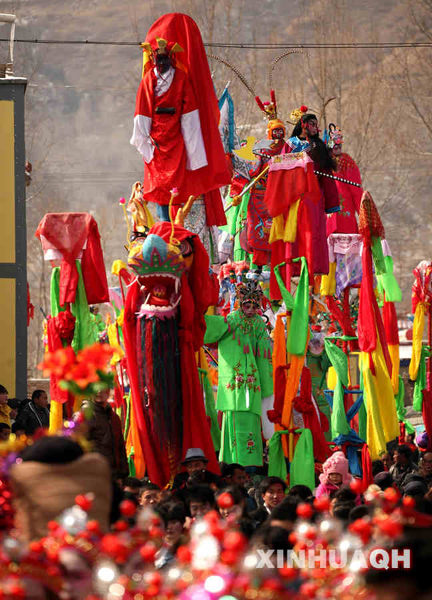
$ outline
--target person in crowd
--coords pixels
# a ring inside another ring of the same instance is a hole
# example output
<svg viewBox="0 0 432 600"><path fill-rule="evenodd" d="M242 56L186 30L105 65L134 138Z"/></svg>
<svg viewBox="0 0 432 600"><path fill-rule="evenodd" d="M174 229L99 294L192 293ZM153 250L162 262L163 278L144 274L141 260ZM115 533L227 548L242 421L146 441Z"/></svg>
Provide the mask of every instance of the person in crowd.
<svg viewBox="0 0 432 600"><path fill-rule="evenodd" d="M10 436L11 431L11 427L6 423L0 422L0 443L8 441Z"/></svg>
<svg viewBox="0 0 432 600"><path fill-rule="evenodd" d="M135 477L126 477L126 478L123 483L123 492L131 495L135 496L138 501L140 495L141 489L141 483L139 479Z"/></svg>
<svg viewBox="0 0 432 600"><path fill-rule="evenodd" d="M172 488L174 490L186 488L189 485L206 484L211 485L216 488L219 484L220 478L206 469L208 459L201 448L191 448L187 450L185 458L180 465L185 468L185 472L178 473L175 477Z"/></svg>
<svg viewBox="0 0 432 600"><path fill-rule="evenodd" d="M384 466L384 470L389 471L390 467L394 464L393 458L391 452L385 452L381 454L381 461L383 462Z"/></svg>
<svg viewBox="0 0 432 600"><path fill-rule="evenodd" d="M300 496L292 495L288 494L279 505L276 506L271 512L269 522L272 527L280 527L290 532L294 529L295 524L298 517L297 512L297 507L302 500L300 500Z"/></svg>
<svg viewBox="0 0 432 600"><path fill-rule="evenodd" d="M374 476L374 484L378 485L380 489L384 491L388 488L393 486L394 481L392 476L389 471L384 471Z"/></svg>
<svg viewBox="0 0 432 600"><path fill-rule="evenodd" d="M432 483L432 452L426 452L423 456L420 463L419 468L419 475L420 473L429 488Z"/></svg>
<svg viewBox="0 0 432 600"><path fill-rule="evenodd" d="M228 464L224 463L221 469L221 478L227 486L234 485L240 489L244 497L246 504L246 509L250 512L256 510L257 506L255 501L248 493L245 487L248 477L245 469L242 465L235 463Z"/></svg>
<svg viewBox="0 0 432 600"><path fill-rule="evenodd" d="M412 454L411 455L411 460L416 464L418 463L419 457L419 452L418 448L415 443L415 434L410 433L406 433L404 438L403 445L407 445L410 449Z"/></svg>
<svg viewBox="0 0 432 600"><path fill-rule="evenodd" d="M303 502L313 500L313 495L311 490L307 485L297 484L290 488L288 495L299 499Z"/></svg>
<svg viewBox="0 0 432 600"><path fill-rule="evenodd" d="M412 454L410 448L405 445L398 445L394 453L394 465L389 469L389 473L392 475L394 482L399 489L403 488L405 480L411 473L417 472L417 466L412 461Z"/></svg>
<svg viewBox="0 0 432 600"><path fill-rule="evenodd" d="M187 543L188 537L185 527L186 519L186 512L183 506L174 502L168 502L158 506L156 512L163 521L164 527L163 545L158 552L155 559L155 569L162 569L170 566L175 561L176 551L180 545Z"/></svg>
<svg viewBox="0 0 432 600"><path fill-rule="evenodd" d="M8 404L8 392L6 388L2 385L0 385L0 423L4 423L11 427L11 419L10 412L11 414L11 409Z"/></svg>
<svg viewBox="0 0 432 600"><path fill-rule="evenodd" d="M160 489L157 485L150 482L141 485L140 501L140 505L144 507L154 507L159 501Z"/></svg>
<svg viewBox="0 0 432 600"><path fill-rule="evenodd" d="M386 470L383 461L379 459L372 461L372 475L374 476Z"/></svg>
<svg viewBox="0 0 432 600"><path fill-rule="evenodd" d="M81 445L67 437L55 436L44 436L25 449L20 456L21 462L14 464L10 471L11 485L14 496L16 515L16 525L20 539L28 541L47 535L49 522L58 518L64 510L74 506L76 495L91 493L94 497L89 513L89 518L98 520L102 531L107 531L112 498L109 466L105 458L96 453L84 453Z"/></svg>
<svg viewBox="0 0 432 600"><path fill-rule="evenodd" d="M320 498L322 496L328 496L332 498L337 490L343 485L349 485L352 479L348 469L348 461L342 451L337 451L326 460L323 464L323 473L321 473L319 477L320 483L316 490L315 494L316 498Z"/></svg>
<svg viewBox="0 0 432 600"><path fill-rule="evenodd" d="M119 482L128 476L129 472L128 464L123 435L121 422L118 416L109 404L108 400L109 396L109 390L103 390L97 394L94 398L84 401L82 410L90 415L87 421L87 439L91 442L93 451L97 452L105 456L110 464L113 480Z"/></svg>
<svg viewBox="0 0 432 600"><path fill-rule="evenodd" d="M270 476L262 480L260 484L260 491L263 505L250 516L260 524L267 520L273 509L283 501L285 497L287 486L284 480L278 477Z"/></svg>
<svg viewBox="0 0 432 600"><path fill-rule="evenodd" d="M250 517L247 505L247 500L243 489L239 486L234 485L224 488L216 493L216 503L223 494L227 493L231 496L233 503L231 506L219 506L219 511L222 517L230 527L237 526L249 539L254 532L255 528L254 522Z"/></svg>
<svg viewBox="0 0 432 600"><path fill-rule="evenodd" d="M47 429L49 425L48 394L43 390L37 388L32 394L31 400L26 404L22 410L19 410L14 426L14 433L23 432L27 435L32 437L38 429Z"/></svg>
<svg viewBox="0 0 432 600"><path fill-rule="evenodd" d="M213 491L210 486L201 484L189 486L186 492L186 505L192 520L203 517L207 513L215 508L215 500Z"/></svg>

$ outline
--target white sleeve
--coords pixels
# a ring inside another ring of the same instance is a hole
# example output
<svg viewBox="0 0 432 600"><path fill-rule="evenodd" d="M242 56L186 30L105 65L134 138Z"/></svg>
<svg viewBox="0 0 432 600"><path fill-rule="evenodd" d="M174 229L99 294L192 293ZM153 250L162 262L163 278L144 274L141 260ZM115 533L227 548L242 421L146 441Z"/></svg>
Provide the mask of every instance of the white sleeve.
<svg viewBox="0 0 432 600"><path fill-rule="evenodd" d="M141 115L136 115L134 118L134 124L133 133L130 141L131 145L135 146L143 157L146 163L150 163L153 158L154 150L154 146L150 138L150 134L152 123L152 119L149 117Z"/></svg>
<svg viewBox="0 0 432 600"><path fill-rule="evenodd" d="M208 165L200 121L198 108L181 116L181 130L185 145L187 158L187 169L193 171Z"/></svg>

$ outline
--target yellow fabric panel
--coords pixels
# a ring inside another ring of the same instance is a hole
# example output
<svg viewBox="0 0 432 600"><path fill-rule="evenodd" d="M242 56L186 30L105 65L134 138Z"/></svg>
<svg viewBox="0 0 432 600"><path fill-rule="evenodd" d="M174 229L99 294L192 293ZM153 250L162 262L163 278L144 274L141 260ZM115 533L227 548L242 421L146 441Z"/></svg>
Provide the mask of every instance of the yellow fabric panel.
<svg viewBox="0 0 432 600"><path fill-rule="evenodd" d="M63 423L63 412L62 407L63 407L62 403L52 400L50 406L49 434L54 434L62 427Z"/></svg>
<svg viewBox="0 0 432 600"><path fill-rule="evenodd" d="M110 363L111 365L115 365L126 355L118 342L117 335L117 328L115 324L110 324L107 328L108 341L111 347L114 351L114 353Z"/></svg>
<svg viewBox="0 0 432 600"><path fill-rule="evenodd" d="M323 296L333 296L336 292L336 277L335 279L336 271L336 262L329 262L329 271L328 275L322 275L321 281L320 294Z"/></svg>
<svg viewBox="0 0 432 600"><path fill-rule="evenodd" d="M16 367L16 341L15 318L15 279L0 279L0 330L4 343L0 345L0 383L5 386L8 391L10 397L15 397ZM1 193L1 178L0 180L0 195Z"/></svg>
<svg viewBox="0 0 432 600"><path fill-rule="evenodd" d="M1 241L0 248L0 263L15 263L15 153L14 130L14 101L0 101L0 237ZM5 385L4 380L1 381ZM9 393L11 393L8 386Z"/></svg>
<svg viewBox="0 0 432 600"><path fill-rule="evenodd" d="M272 227L270 233L269 242L272 243L278 240L282 240L286 243L292 243L296 241L297 233L297 221L300 198L290 206L288 216L284 223L284 215L278 215L273 220Z"/></svg>
<svg viewBox="0 0 432 600"><path fill-rule="evenodd" d="M335 370L333 366L330 366L327 373L327 385L328 389L333 390L336 388L337 380L337 375Z"/></svg>
<svg viewBox="0 0 432 600"><path fill-rule="evenodd" d="M381 346L378 340L376 349L371 354L375 369L376 374L374 376L369 366L369 357L367 353L362 353L362 366L364 387L366 394L367 424L367 440L372 460L378 459L381 453L386 451L386 443L396 438L399 434L399 428L393 389L392 383L387 368Z"/></svg>
<svg viewBox="0 0 432 600"><path fill-rule="evenodd" d="M425 320L426 308L424 303L419 302L416 308L413 326L412 356L409 367L409 375L412 381L417 378L422 346L422 341L425 324Z"/></svg>
<svg viewBox="0 0 432 600"><path fill-rule="evenodd" d="M392 374L391 379L394 395L397 395L399 390L399 378L400 362L399 345L390 345L389 343L388 348L392 363Z"/></svg>

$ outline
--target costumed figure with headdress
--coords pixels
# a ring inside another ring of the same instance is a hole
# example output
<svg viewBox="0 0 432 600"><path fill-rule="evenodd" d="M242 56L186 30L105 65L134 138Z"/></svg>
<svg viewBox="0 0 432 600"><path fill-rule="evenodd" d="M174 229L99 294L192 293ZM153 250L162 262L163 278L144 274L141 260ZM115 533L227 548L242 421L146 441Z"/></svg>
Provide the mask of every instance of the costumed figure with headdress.
<svg viewBox="0 0 432 600"><path fill-rule="evenodd" d="M233 199L233 206L242 204L238 214L242 214L242 209L247 207L246 228L242 228L242 223L237 219L235 230L239 230L240 242L244 250L252 255L252 263L258 266L263 266L269 264L271 247L269 239L272 222L272 218L268 211L264 200L267 182L267 171L264 170L270 158L279 154L284 147L286 130L285 124L277 116L277 108L275 94L272 89L270 102L262 102L257 95L256 100L258 105L268 119L267 132L267 139L257 142L254 146L252 152L256 158L248 170L248 180L243 173L236 173L231 185L230 195ZM245 187L250 185L250 181L256 181L247 194L240 194Z"/></svg>
<svg viewBox="0 0 432 600"><path fill-rule="evenodd" d="M200 32L192 17L178 13L161 16L149 30L143 48L143 74L137 94L133 134L130 142L142 153L145 164L143 194L146 201L155 202L158 206L158 216L164 220L170 220L168 209L171 189L178 188L178 193L174 200L174 205L179 206L187 201L190 195L197 197L203 194L203 207L207 227L226 224L219 188L229 183L230 175L218 129L219 109Z"/></svg>
<svg viewBox="0 0 432 600"><path fill-rule="evenodd" d="M204 340L207 344L218 343L218 388L216 408L223 412L220 460L229 463L235 462L245 466L262 465L263 450L261 415L265 420L263 424L264 436L269 439L273 432L273 427L267 419L267 410L273 403L273 385L271 356L272 352L270 338L264 321L258 313L264 296L258 282L252 280L238 285L237 292L239 308L226 316L205 316L207 328Z"/></svg>
<svg viewBox="0 0 432 600"><path fill-rule="evenodd" d="M135 279L130 282L125 304L123 331L132 398L131 433L136 432L134 447L139 443L148 477L162 488L172 481L188 448L201 448L209 459L208 470L218 473L218 467L206 415L195 356L202 345L205 329L204 314L209 306L217 304L218 288L216 277L209 274L209 262L207 254L199 238L180 225L163 221L151 226L147 235L136 237L129 245L128 266L135 272ZM177 223L183 220L190 202L178 214ZM143 465L139 468L135 465L138 478L144 476Z"/></svg>
<svg viewBox="0 0 432 600"><path fill-rule="evenodd" d="M332 173L333 162L323 141L319 138L317 117L309 112L305 105L291 112L290 118L295 124L292 135L287 141L281 156L271 160L265 200L270 213L274 217L271 237L272 243L272 267L285 261L286 265L282 270L281 274L285 284L289 283L290 276L298 273L291 264L294 257L306 256L310 275L328 273L329 265L326 231L326 214L340 210L338 192L334 181L328 175ZM275 281L270 280L272 297L279 298L279 293Z"/></svg>
<svg viewBox="0 0 432 600"><path fill-rule="evenodd" d="M359 169L353 158L348 154L342 151L342 145L344 141L341 130L334 123L330 123L328 129L325 133L324 138L326 145L329 150L334 162L334 173L339 179L334 180L338 191L341 210L336 213L331 213L327 215L327 236L334 233L353 234L358 234L358 226L356 216L359 211L363 190L361 186L362 183ZM357 185L351 185L342 181L342 178Z"/></svg>

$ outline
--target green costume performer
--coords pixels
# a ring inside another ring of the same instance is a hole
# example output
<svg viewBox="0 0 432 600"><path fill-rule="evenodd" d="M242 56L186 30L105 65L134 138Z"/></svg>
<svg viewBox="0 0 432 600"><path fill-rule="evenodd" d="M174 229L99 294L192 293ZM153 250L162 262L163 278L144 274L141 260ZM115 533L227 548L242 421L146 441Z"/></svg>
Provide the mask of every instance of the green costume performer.
<svg viewBox="0 0 432 600"><path fill-rule="evenodd" d="M219 460L229 463L238 463L244 466L259 466L263 464L263 450L261 428L261 414L266 419L266 410L262 410L263 400L271 406L273 390L271 355L271 341L264 322L256 312L261 303L262 293L258 283L254 281L238 285L238 294L241 308L231 313L227 317L217 316L206 316L207 327L204 343L218 343L219 375L216 409L223 411L221 446Z"/></svg>

